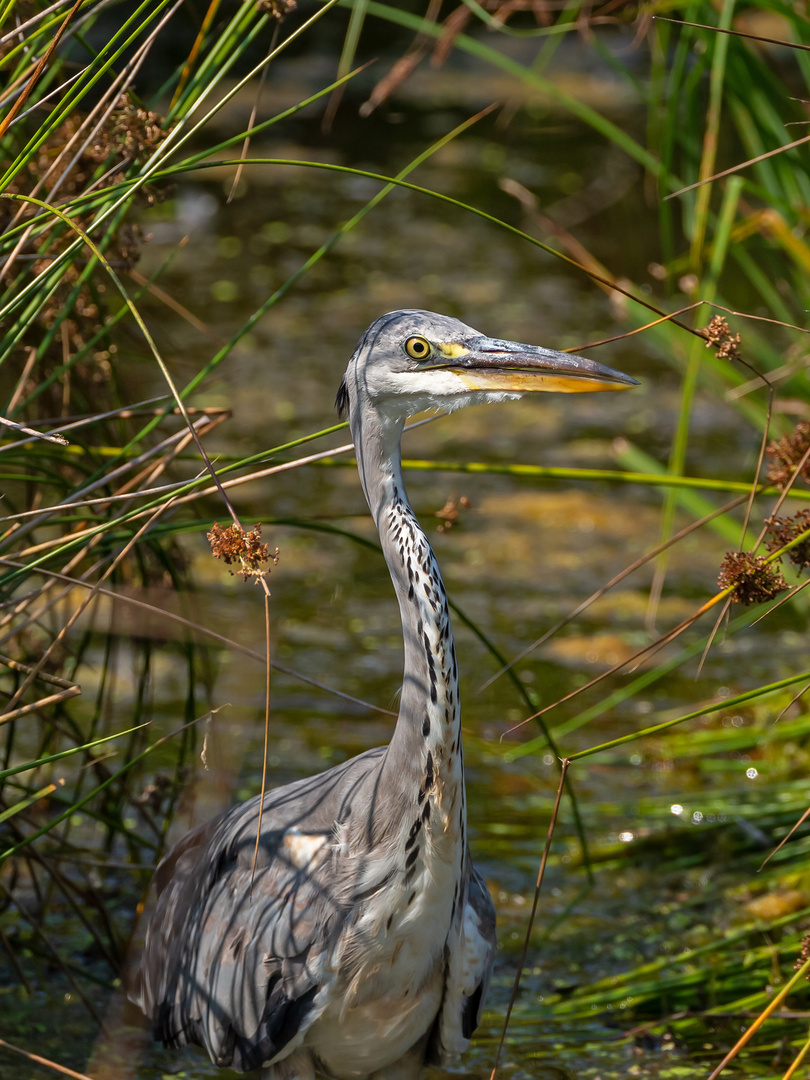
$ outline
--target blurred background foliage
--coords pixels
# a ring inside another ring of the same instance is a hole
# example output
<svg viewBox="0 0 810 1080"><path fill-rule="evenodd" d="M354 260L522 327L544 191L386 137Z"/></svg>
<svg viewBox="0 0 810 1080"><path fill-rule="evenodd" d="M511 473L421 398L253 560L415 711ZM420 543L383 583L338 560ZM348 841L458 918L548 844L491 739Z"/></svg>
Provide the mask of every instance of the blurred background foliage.
<svg viewBox="0 0 810 1080"><path fill-rule="evenodd" d="M431 528L456 612L462 667L472 840L499 907L499 960L488 1015L460 1075L489 1074L527 931L532 938L498 1071L511 1077L704 1077L769 1003L777 1009L728 1068L754 1077L800 1075L808 1028L804 982L789 986L810 918L807 860L808 622L810 399L807 380L809 27L804 3L499 0L419 3L191 0L5 0L0 6L0 389L9 426L0 445L1 536L0 987L4 1078L54 1076L19 1050L98 1076L213 1075L207 1061L153 1049L124 1000L120 982L153 867L167 844L195 822L259 789L263 730L265 633L262 592L210 558L213 524L261 525L271 592L270 783L283 783L387 739L401 661L396 607L332 402L345 361L364 326L386 310L414 305L455 315L490 334L595 353L643 381L620 401L552 399L440 420L407 437L411 498ZM534 927L526 925L563 756L573 760Z"/></svg>

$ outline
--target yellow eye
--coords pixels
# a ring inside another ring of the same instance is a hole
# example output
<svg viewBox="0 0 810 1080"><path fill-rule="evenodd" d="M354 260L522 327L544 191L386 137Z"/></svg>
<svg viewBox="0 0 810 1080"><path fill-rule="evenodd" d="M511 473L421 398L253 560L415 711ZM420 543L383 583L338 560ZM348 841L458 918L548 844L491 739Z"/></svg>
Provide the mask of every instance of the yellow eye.
<svg viewBox="0 0 810 1080"><path fill-rule="evenodd" d="M426 360L432 353L432 346L426 339L420 336L413 336L405 341L404 347L408 355L415 360Z"/></svg>

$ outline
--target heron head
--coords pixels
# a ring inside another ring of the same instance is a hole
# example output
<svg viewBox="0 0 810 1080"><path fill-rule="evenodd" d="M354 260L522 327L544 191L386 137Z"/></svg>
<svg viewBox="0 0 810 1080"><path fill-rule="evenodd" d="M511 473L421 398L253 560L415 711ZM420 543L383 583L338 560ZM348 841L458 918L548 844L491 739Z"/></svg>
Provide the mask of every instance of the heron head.
<svg viewBox="0 0 810 1080"><path fill-rule="evenodd" d="M638 384L637 380L587 358L530 345L488 337L456 319L422 310L401 310L382 316L367 329L356 347L339 390L336 403L339 413L352 415L356 407L366 402L393 419L404 419L416 412L433 409L450 411L472 404L514 399L529 391L584 392L622 390Z"/></svg>

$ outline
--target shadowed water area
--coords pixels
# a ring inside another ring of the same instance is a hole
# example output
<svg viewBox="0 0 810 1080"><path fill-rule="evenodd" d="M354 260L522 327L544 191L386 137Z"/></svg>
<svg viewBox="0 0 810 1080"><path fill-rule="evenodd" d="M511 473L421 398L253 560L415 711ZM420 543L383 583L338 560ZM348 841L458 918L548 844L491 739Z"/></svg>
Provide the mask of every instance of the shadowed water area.
<svg viewBox="0 0 810 1080"><path fill-rule="evenodd" d="M631 469L630 444L665 464L678 407L679 381L666 353L644 335L590 353L642 381L639 388L618 395L548 395L437 419L404 436L405 478L412 504L432 540L452 602L461 679L471 848L497 904L499 946L483 1027L457 1070L430 1076L488 1076L518 962L559 776L558 754L540 742L537 722L514 726L646 645L651 568L629 577L515 667L482 689L502 665L491 649L510 660L659 540L661 493L650 486L409 466L406 461ZM807 717L789 713L776 743L773 713L760 705L707 715L663 735L582 760L569 773L587 847L578 835L571 799L564 797L524 973L498 1074L518 1079L704 1076L747 1022L745 1004L711 986L712 946L738 930L740 966L761 962L775 942L756 933L756 922L810 906L808 881L774 861L756 883L753 875L790 809L802 810ZM193 405L225 407L231 414L205 441L215 463L283 445L336 422L332 403L348 357L364 327L385 310L415 306L454 315L493 336L575 350L617 332L621 304L559 261L480 219L412 192L393 191L246 334L193 398ZM229 206L232 166L198 172L141 217L148 241L137 269L146 277L188 237L159 280L175 306L146 295L140 307L179 385L189 381L251 313L380 188L368 179L268 164L248 166ZM402 655L398 610L349 452L239 486L230 493L245 527L263 521L263 537L280 555L269 577L272 658L323 685L395 713ZM413 181L474 204L540 237L538 222L506 191L504 177L532 190L547 217L566 227L612 272L644 282L657 258L656 218L640 194L641 172L572 121L537 103L500 129L490 117L418 169ZM786 610L749 633L716 640L696 681L700 652L624 702L620 690L699 638L696 633L553 710L544 718L564 756L796 672L807 652L798 618ZM261 662L200 637L192 682L195 715L217 710L186 739L184 783L170 837L260 788L265 678ZM113 1045L99 1040L73 987L40 955L26 958L38 989L28 998L0 979L15 1041L101 1077L225 1076L200 1056L155 1049L136 1033L119 991L81 983L113 1030ZM93 677L114 679L121 711L138 699L143 641L149 642L147 710L157 736L177 729L190 695L184 630L158 616L107 602L95 617L82 698L93 701ZM270 686L269 786L284 784L387 741L395 719L275 671ZM261 654L265 648L262 594L211 559L205 532L228 514L210 499L180 543L195 588L179 596L157 586L147 598ZM440 78L404 90L399 106L358 123L350 103L329 140L330 152L343 164L391 175L464 115L443 102ZM757 462L758 440L727 403L701 390L694 410L687 471L749 480ZM673 549L655 622L659 632L676 625L712 594L731 537L705 527ZM97 889L122 936L129 932L147 880L120 839L114 851L97 850ZM323 159L320 114L306 112L285 126L283 141L258 138L250 157ZM135 338L120 360L123 383L133 402L165 392L159 375ZM74 943L77 969L108 979L85 932L67 906L48 934ZM318 80L311 66L280 65L267 93L297 101ZM677 1039L643 1025L659 1016L715 1007L721 1015ZM154 754L132 784L142 791L173 770L179 739ZM104 839L102 826L76 815L73 839L86 832L87 859ZM0 1071L4 1080L54 1075L5 1056ZM269 463L345 445L345 429ZM582 95L604 96L611 76L604 71L579 78ZM650 964L643 992L626 990L621 974ZM493 98L470 78L469 109ZM199 462L175 463L173 476L196 475ZM762 1056L747 1065L749 1075L762 1075ZM703 493L706 509L727 497ZM694 967L687 951L708 950Z"/></svg>

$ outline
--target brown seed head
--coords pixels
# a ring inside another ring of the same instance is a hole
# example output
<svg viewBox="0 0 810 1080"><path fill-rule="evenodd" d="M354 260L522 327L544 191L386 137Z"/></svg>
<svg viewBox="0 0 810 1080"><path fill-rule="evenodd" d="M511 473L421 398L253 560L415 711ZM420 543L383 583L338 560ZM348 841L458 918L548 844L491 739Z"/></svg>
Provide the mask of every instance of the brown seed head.
<svg viewBox="0 0 810 1080"><path fill-rule="evenodd" d="M235 523L227 527L221 527L215 522L211 530L207 535L214 558L221 559L228 565L239 564L239 569L229 572L240 576L246 581L252 577L258 580L269 572L269 567L263 569L261 564L272 560L275 565L278 561L278 548L271 556L267 544L261 542L261 527L259 523L249 533Z"/></svg>
<svg viewBox="0 0 810 1080"><path fill-rule="evenodd" d="M791 517L780 518L776 517L766 519L769 535L766 544L769 551L774 551L783 547L805 532L810 531L810 509L802 509ZM786 553L793 564L800 570L810 567L810 535L799 542Z"/></svg>
<svg viewBox="0 0 810 1080"><path fill-rule="evenodd" d="M443 508L435 512L435 516L442 520L436 531L442 533L450 531L455 525L459 523L461 509L467 509L470 505L470 501L465 495L457 499L450 495Z"/></svg>
<svg viewBox="0 0 810 1080"><path fill-rule="evenodd" d="M730 594L731 601L735 603L753 604L768 601L789 587L776 563L766 563L764 557L747 552L728 552L723 561L718 579L718 585L722 590L732 586L734 591Z"/></svg>
<svg viewBox="0 0 810 1080"><path fill-rule="evenodd" d="M280 22L289 14L297 9L297 4L296 0L257 0L256 5L257 10Z"/></svg>
<svg viewBox="0 0 810 1080"><path fill-rule="evenodd" d="M767 475L768 481L779 489L784 488L800 467L799 477L807 483L810 483L810 460L802 462L810 447L810 421L799 421L792 433L768 444L766 453L771 460Z"/></svg>
<svg viewBox="0 0 810 1080"><path fill-rule="evenodd" d="M794 970L798 970L810 957L810 934L807 934L801 941L799 956L794 965ZM810 981L810 974L806 974L804 978Z"/></svg>
<svg viewBox="0 0 810 1080"><path fill-rule="evenodd" d="M706 340L706 348L714 347L717 359L740 360L739 348L741 341L740 334L732 335L726 318L716 314L702 333Z"/></svg>
<svg viewBox="0 0 810 1080"><path fill-rule="evenodd" d="M107 121L99 132L93 145L87 148L85 154L95 160L102 162L113 156L132 161L137 161L150 153L168 134L161 126L161 117L157 113L138 107L128 93L124 93L119 98Z"/></svg>

